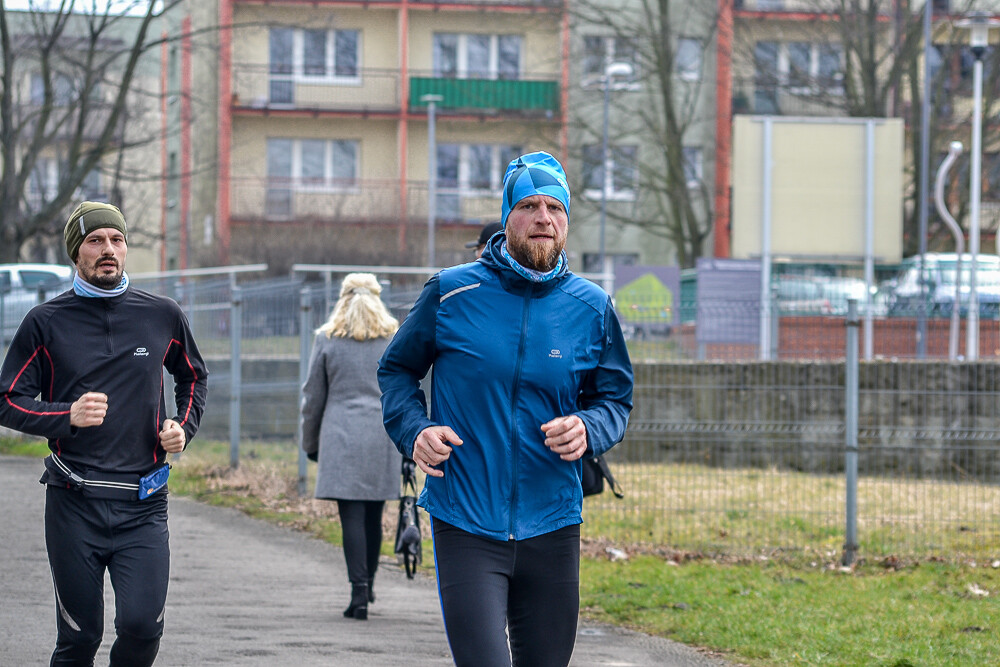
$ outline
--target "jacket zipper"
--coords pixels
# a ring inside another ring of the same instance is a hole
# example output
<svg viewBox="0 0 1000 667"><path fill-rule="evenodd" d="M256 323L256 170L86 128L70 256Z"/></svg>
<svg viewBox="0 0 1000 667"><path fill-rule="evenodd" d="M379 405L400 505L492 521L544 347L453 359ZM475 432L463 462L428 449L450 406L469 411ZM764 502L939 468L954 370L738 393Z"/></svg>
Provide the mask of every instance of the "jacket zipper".
<svg viewBox="0 0 1000 667"><path fill-rule="evenodd" d="M107 351L110 357L114 354L114 344L112 330L112 326L111 309L108 303L104 303L105 310L106 332Z"/></svg>
<svg viewBox="0 0 1000 667"><path fill-rule="evenodd" d="M532 283L528 289L522 310L522 319L520 337L516 363L516 369L513 382L511 408L511 428L512 468L511 506L508 535L509 540L515 539L515 533L514 528L515 524L516 504L518 486L517 482L518 456L520 444L517 427L516 417L522 367L526 342L526 334L530 308L535 287Z"/></svg>

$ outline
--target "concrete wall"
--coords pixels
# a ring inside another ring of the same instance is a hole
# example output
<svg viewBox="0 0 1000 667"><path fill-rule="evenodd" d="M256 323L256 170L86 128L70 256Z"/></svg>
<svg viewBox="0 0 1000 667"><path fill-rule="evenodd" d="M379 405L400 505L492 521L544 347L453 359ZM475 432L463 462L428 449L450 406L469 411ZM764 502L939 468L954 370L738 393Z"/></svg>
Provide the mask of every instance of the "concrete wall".
<svg viewBox="0 0 1000 667"><path fill-rule="evenodd" d="M754 467L836 474L842 471L844 455L844 363L827 362L763 362L715 363L681 362L636 364L635 405L627 438L614 452L615 459L652 463L687 463L731 468ZM1000 476L1000 363L894 362L883 361L860 364L860 470L863 475L904 475L913 477L995 480ZM242 403L243 439L294 439L297 421L297 359L244 361L241 372L247 388ZM201 437L228 440L228 360L220 359L209 363L214 379Z"/></svg>

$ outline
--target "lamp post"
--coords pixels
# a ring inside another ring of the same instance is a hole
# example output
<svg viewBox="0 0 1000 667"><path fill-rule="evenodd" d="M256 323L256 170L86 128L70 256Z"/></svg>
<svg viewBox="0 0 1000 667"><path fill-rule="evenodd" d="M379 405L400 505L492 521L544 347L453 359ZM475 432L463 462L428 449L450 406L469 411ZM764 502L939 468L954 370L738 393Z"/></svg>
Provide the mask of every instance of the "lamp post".
<svg viewBox="0 0 1000 667"><path fill-rule="evenodd" d="M425 94L420 97L420 101L428 105L428 216L427 220L428 232L428 266L433 268L436 264L435 251L436 199L437 172L436 159L436 104L442 101L443 96L435 94Z"/></svg>
<svg viewBox="0 0 1000 667"><path fill-rule="evenodd" d="M609 131L609 108L612 77L619 76L628 77L633 74L633 67L628 62L608 62L605 67L603 79L604 92L602 145L601 160L601 197L600 220L599 253L599 270L602 275L605 271L606 255L606 245L605 240L608 181L608 153Z"/></svg>
<svg viewBox="0 0 1000 667"><path fill-rule="evenodd" d="M982 106L983 68L982 57L987 46L990 28L1000 25L999 21L984 13L974 11L955 23L956 27L970 29L970 47L975 60L974 64L972 128L970 163L970 220L969 224L970 256L970 291L967 321L967 330L966 359L973 361L978 359L979 325L979 305L977 289L977 264L980 238L981 161L982 157Z"/></svg>

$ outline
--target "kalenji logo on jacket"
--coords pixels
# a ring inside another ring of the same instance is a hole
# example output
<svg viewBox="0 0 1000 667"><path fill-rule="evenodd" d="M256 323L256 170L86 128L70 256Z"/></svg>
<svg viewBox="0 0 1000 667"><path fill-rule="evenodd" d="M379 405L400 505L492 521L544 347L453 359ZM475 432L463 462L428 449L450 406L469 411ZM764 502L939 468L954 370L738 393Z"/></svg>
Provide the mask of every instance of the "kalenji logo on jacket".
<svg viewBox="0 0 1000 667"><path fill-rule="evenodd" d="M135 352L133 356L149 356L149 353L146 347L138 347Z"/></svg>

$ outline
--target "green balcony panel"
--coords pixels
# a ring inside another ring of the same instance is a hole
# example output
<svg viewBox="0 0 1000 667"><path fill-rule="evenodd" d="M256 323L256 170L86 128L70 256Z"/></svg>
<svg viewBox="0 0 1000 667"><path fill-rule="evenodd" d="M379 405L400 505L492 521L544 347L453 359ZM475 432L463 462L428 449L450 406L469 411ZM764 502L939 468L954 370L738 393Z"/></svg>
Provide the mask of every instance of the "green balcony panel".
<svg viewBox="0 0 1000 667"><path fill-rule="evenodd" d="M559 94L558 83L553 81L470 79L414 77L410 81L410 108L422 108L428 106L420 99L427 94L441 95L443 100L436 105L440 109L486 109L524 111L559 111Z"/></svg>

